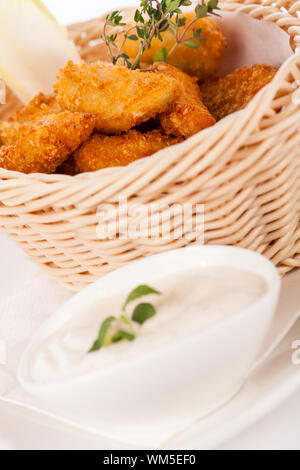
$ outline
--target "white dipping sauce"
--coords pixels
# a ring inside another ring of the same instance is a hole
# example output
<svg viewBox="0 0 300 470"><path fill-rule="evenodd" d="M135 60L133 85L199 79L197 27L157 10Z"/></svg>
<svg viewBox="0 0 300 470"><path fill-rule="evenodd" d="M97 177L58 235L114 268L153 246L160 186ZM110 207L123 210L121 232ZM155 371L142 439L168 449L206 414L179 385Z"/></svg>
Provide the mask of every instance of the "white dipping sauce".
<svg viewBox="0 0 300 470"><path fill-rule="evenodd" d="M124 341L103 348L96 352L87 354L96 338L101 324L108 316L120 317L123 304L129 291L113 296L106 292L99 292L99 299L77 314L34 351L29 368L31 379L36 383L48 383L89 373L95 370L107 368L117 363L137 358L176 342L181 339L194 335L202 330L235 314L257 301L267 291L267 285L263 278L249 271L226 267L206 267L185 271L150 283L151 287L160 291L162 295L149 295L127 306L127 314L130 319L133 308L140 302L151 302L156 308L157 314L142 325L133 322L138 337L132 342Z"/></svg>

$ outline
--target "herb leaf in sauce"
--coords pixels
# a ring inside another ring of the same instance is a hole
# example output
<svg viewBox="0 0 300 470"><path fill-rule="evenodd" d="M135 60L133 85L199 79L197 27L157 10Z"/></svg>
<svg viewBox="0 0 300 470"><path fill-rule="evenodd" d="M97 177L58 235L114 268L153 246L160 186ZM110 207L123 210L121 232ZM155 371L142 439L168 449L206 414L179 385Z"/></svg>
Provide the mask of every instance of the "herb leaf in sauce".
<svg viewBox="0 0 300 470"><path fill-rule="evenodd" d="M131 333L135 335L135 331L133 326L131 322L127 317L126 315L122 315L121 317L121 321L130 329Z"/></svg>
<svg viewBox="0 0 300 470"><path fill-rule="evenodd" d="M114 317L107 317L103 322L100 328L98 336L92 347L89 351L89 353L96 351L97 351L103 347L107 336L107 334L112 322L116 320L116 318Z"/></svg>
<svg viewBox="0 0 300 470"><path fill-rule="evenodd" d="M152 317L156 314L156 310L154 306L152 304L148 303L141 303L135 308L132 317L132 319L136 322L142 325L143 323Z"/></svg>
<svg viewBox="0 0 300 470"><path fill-rule="evenodd" d="M131 292L128 296L122 308L123 312L125 312L128 305L128 304L137 299L150 294L154 294L161 295L161 293L155 289L147 285L140 285Z"/></svg>
<svg viewBox="0 0 300 470"><path fill-rule="evenodd" d="M117 318L113 316L107 317L102 323L98 335L98 337L89 351L89 353L100 350L102 348L118 342L122 340L133 341L136 337L136 331L131 321L124 313L119 317ZM133 321L141 325L156 314L156 309L151 303L141 303L135 307L132 316ZM161 293L155 289L147 285L140 285L129 294L121 310L125 313L127 305L135 300L144 296L151 294L161 295ZM122 328L114 333L108 334L111 324L115 321L121 322L126 326L129 331Z"/></svg>
<svg viewBox="0 0 300 470"><path fill-rule="evenodd" d="M122 340L133 341L136 337L136 335L131 333L129 333L123 330L119 330L113 335L111 339L112 343L116 343Z"/></svg>

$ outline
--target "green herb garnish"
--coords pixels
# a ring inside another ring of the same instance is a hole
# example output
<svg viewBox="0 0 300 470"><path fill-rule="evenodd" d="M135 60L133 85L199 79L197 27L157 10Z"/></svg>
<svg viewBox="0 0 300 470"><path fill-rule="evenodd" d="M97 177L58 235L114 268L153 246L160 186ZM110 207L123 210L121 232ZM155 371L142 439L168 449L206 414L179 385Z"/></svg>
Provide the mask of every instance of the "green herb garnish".
<svg viewBox="0 0 300 470"><path fill-rule="evenodd" d="M118 318L112 316L105 319L101 325L97 338L92 347L88 352L90 353L99 350L103 347L123 340L132 341L136 338L136 333L132 323L124 313ZM151 303L141 303L136 306L132 315L132 321L141 325L156 314L156 309ZM161 293L155 289L147 285L140 285L129 294L122 308L123 312L125 312L128 305L136 299L152 294L160 295ZM109 335L109 331L114 321L118 321L123 323L127 327L129 331L124 330L122 328L115 332Z"/></svg>
<svg viewBox="0 0 300 470"><path fill-rule="evenodd" d="M155 308L152 304L148 303L141 303L135 308L133 313L132 318L136 323L142 324L156 314L156 310Z"/></svg>
<svg viewBox="0 0 300 470"><path fill-rule="evenodd" d="M122 340L133 341L136 337L136 335L131 333L129 333L123 330L119 330L113 335L111 341L113 342L111 343L116 343Z"/></svg>
<svg viewBox="0 0 300 470"><path fill-rule="evenodd" d="M154 294L160 295L161 293L155 289L147 285L140 285L131 292L128 296L122 308L123 312L125 312L128 305L129 304L133 301L137 299L147 295Z"/></svg>
<svg viewBox="0 0 300 470"><path fill-rule="evenodd" d="M116 319L115 317L107 317L103 322L100 328L98 336L92 347L89 351L89 352L93 352L98 350L102 348L105 344L105 339L106 341L108 331L113 321L117 320Z"/></svg>
<svg viewBox="0 0 300 470"><path fill-rule="evenodd" d="M121 317L121 321L126 325L133 334L135 333L134 328L131 322L127 317L126 315L122 315Z"/></svg>
<svg viewBox="0 0 300 470"><path fill-rule="evenodd" d="M218 15L215 11L220 9L218 6L218 0L200 0L195 9L195 18L188 24L186 24L186 18L182 16L182 12L181 8L192 5L192 0L141 0L139 9L136 10L134 18L135 25L126 30L119 27L126 26L121 11L115 11L107 15L104 27L104 33L103 38L109 51L110 58L113 64L117 64L119 60L130 69L134 70L140 68L140 61L144 52L151 47L152 39L157 38L162 42L162 33L169 30L175 39L175 44L168 52L166 48L163 48L155 54L153 61L165 61L174 51L179 44L183 44L188 48L192 49L200 47L198 40L204 39L201 35L201 29L195 30L191 36L187 34L191 28L199 18L203 18L210 15ZM124 53L124 46L128 40L131 41L139 41L139 51L135 58L131 59L128 55ZM108 26L119 29L113 35L107 31ZM116 44L116 40L121 33L123 36L120 46ZM179 30L183 27L183 31Z"/></svg>

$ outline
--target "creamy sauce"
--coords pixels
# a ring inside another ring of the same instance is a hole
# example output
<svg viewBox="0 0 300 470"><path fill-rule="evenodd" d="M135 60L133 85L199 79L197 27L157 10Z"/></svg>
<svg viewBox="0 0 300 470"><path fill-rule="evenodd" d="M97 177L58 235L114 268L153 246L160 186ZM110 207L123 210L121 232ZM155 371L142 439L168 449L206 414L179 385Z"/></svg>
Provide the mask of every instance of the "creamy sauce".
<svg viewBox="0 0 300 470"><path fill-rule="evenodd" d="M206 267L182 272L149 284L161 292L162 296L150 295L129 305L127 312L129 318L136 304L143 302L149 302L156 306L157 314L140 326L134 322L137 338L132 342L123 341L101 349L91 354L86 354L96 338L102 321L109 316L120 316L123 303L129 292L123 292L115 297L106 292L99 292L99 298L83 311L77 314L58 331L37 347L32 356L29 371L32 380L37 383L48 383L85 374L95 370L104 369L118 363L136 358L174 343L179 340L196 334L202 330L235 314L257 301L266 291L267 287L263 278L251 272L227 267Z"/></svg>

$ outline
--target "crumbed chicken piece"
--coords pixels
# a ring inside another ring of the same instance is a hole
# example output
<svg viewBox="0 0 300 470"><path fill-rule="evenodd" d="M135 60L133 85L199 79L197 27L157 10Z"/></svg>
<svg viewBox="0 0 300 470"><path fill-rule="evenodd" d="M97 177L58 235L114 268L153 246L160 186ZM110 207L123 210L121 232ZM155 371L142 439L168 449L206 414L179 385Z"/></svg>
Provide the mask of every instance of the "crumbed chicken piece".
<svg viewBox="0 0 300 470"><path fill-rule="evenodd" d="M40 93L32 99L27 106L18 111L15 115L8 120L11 122L20 122L18 123L32 122L46 115L50 114L54 114L60 112L61 110L56 100L56 96L54 94L50 95L45 95L44 93Z"/></svg>
<svg viewBox="0 0 300 470"><path fill-rule="evenodd" d="M156 130L144 134L132 129L129 133L117 136L107 136L99 134L95 134L80 147L74 154L77 170L83 172L95 171L104 168L118 166L125 166L138 159L149 156L158 151L166 147L182 142L182 138L163 135L162 131Z"/></svg>
<svg viewBox="0 0 300 470"><path fill-rule="evenodd" d="M40 93L32 99L28 105L20 110L6 122L0 123L0 137L4 145L14 145L22 132L26 132L27 126L31 125L47 115L52 114L59 113L61 110L56 100L55 95L47 95Z"/></svg>
<svg viewBox="0 0 300 470"><path fill-rule="evenodd" d="M221 77L211 78L199 85L204 103L217 121L234 112L243 109L259 91L271 81L278 70L273 67L265 65L255 65L253 66L240 68L229 74Z"/></svg>
<svg viewBox="0 0 300 470"><path fill-rule="evenodd" d="M159 62L161 63L156 63L152 66L153 70L160 72L174 78L177 82L178 86L179 94L176 100L166 112L160 115L161 126L167 134L188 138L200 131L215 124L215 120L203 103L202 100L199 85L198 87L197 79L190 76L183 72L179 69L168 64Z"/></svg>
<svg viewBox="0 0 300 470"><path fill-rule="evenodd" d="M8 146L16 144L17 141L22 132L26 131L27 126L26 124L24 125L19 123L11 122L1 122L0 125L0 137L1 141L4 145Z"/></svg>
<svg viewBox="0 0 300 470"><path fill-rule="evenodd" d="M125 132L167 110L177 95L177 84L174 79L156 72L143 72L138 70L134 71L122 66L114 66L101 62L97 62L89 64L83 63L76 65L70 61L65 68L60 71L55 88L59 105L65 110L89 113L96 115L96 127L99 132L106 134L117 134Z"/></svg>
<svg viewBox="0 0 300 470"><path fill-rule="evenodd" d="M27 127L27 130L21 133L15 145L7 146L0 147L0 167L10 170L26 173L51 173L55 171L57 167L91 135L95 125L95 116L88 114L61 112L61 113L49 115L33 124Z"/></svg>

